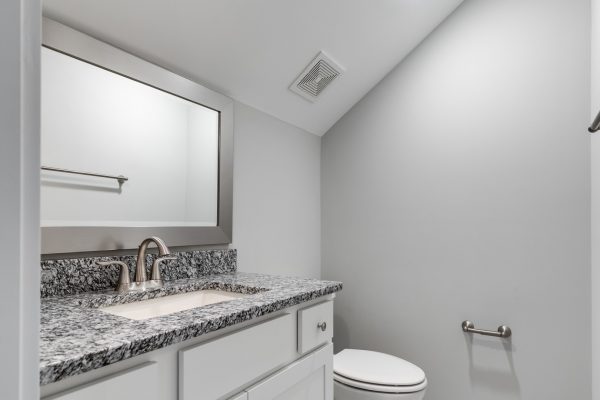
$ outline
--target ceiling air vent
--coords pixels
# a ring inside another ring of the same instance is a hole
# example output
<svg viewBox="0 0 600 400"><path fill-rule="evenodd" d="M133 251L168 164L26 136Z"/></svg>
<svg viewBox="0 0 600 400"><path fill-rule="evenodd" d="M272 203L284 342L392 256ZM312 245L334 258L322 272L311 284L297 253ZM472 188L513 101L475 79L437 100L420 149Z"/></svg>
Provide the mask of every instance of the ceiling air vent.
<svg viewBox="0 0 600 400"><path fill-rule="evenodd" d="M335 62L323 52L320 52L298 77L290 87L290 90L310 101L314 102L327 86L343 72L343 68Z"/></svg>

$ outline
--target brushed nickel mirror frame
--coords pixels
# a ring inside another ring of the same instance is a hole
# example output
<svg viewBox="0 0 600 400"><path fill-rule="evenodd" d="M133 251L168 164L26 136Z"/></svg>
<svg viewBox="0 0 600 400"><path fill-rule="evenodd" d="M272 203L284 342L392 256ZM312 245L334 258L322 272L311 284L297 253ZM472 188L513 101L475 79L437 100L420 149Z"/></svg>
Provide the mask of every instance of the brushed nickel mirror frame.
<svg viewBox="0 0 600 400"><path fill-rule="evenodd" d="M41 227L41 250L44 255L56 254L134 249L145 238L151 236L160 236L171 246L193 246L227 244L231 243L232 233L233 157L233 100L172 72L76 30L48 18L43 18L43 32L42 45L48 48L163 91L210 108L220 113L219 136L219 169L217 226L211 227L106 227L89 226L77 227Z"/></svg>

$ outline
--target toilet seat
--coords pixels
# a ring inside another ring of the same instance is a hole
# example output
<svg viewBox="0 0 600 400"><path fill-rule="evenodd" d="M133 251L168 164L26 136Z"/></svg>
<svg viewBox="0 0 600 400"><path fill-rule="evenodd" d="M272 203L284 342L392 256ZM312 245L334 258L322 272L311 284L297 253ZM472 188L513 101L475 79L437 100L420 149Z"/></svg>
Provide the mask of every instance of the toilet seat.
<svg viewBox="0 0 600 400"><path fill-rule="evenodd" d="M392 393L396 394L401 393L412 393L421 391L425 389L427 385L427 381L426 379L419 384L410 386L397 386L379 385L350 379L338 374L334 373L334 380L340 383L351 387L356 389L365 390L373 392L386 393Z"/></svg>
<svg viewBox="0 0 600 400"><path fill-rule="evenodd" d="M342 384L356 389L382 393L414 393L424 390L428 384L425 375L422 369L409 362L397 357L382 353L364 350L346 349L334 356L334 380Z"/></svg>

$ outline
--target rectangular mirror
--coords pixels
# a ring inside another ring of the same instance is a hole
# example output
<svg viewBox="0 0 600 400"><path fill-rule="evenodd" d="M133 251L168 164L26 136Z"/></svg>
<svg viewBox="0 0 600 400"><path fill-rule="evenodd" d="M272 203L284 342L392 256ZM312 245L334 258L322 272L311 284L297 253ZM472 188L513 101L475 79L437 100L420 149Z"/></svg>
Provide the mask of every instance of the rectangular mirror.
<svg viewBox="0 0 600 400"><path fill-rule="evenodd" d="M41 158L43 167L41 178L41 227L94 226L143 227L178 226L217 226L219 112L52 50L42 49L42 122ZM116 176L113 180L105 175Z"/></svg>
<svg viewBox="0 0 600 400"><path fill-rule="evenodd" d="M231 239L232 146L232 100L164 69L49 19L44 19L42 59L41 220L43 253L85 252L135 248L143 238L152 235L161 236L171 246L184 246L229 243Z"/></svg>

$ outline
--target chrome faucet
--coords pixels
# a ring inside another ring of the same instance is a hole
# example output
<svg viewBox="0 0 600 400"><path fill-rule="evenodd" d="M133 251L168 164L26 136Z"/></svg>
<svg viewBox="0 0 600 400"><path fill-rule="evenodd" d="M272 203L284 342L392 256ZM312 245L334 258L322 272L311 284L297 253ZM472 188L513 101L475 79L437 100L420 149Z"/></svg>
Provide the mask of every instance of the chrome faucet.
<svg viewBox="0 0 600 400"><path fill-rule="evenodd" d="M124 262L112 260L110 261L98 261L97 264L103 266L119 265L120 269L119 279L115 291L119 292L140 291L152 288L162 287L163 283L160 273L160 263L167 260L173 260L177 258L172 256L169 249L163 240L157 237L150 237L142 241L138 249L134 282L130 282L128 266ZM155 243L158 249L158 257L154 260L151 271L150 279L147 279L145 260L147 248L151 243Z"/></svg>
<svg viewBox="0 0 600 400"><path fill-rule="evenodd" d="M140 245L138 251L136 267L135 281L137 285L143 285L146 287L161 287L163 283L160 273L160 263L163 261L176 259L176 257L169 255L171 254L169 249L163 240L154 236L144 240ZM155 243L158 249L158 256L154 261L152 267L149 281L147 278L145 261L147 248L150 243Z"/></svg>
<svg viewBox="0 0 600 400"><path fill-rule="evenodd" d="M158 248L158 253L159 253L157 261L162 258L170 255L170 251L169 249L163 240L157 237L153 236L143 240L138 249L136 268L135 275L135 282L138 283L146 282L148 280L147 278L145 261L146 255L146 251L150 243L155 243Z"/></svg>

